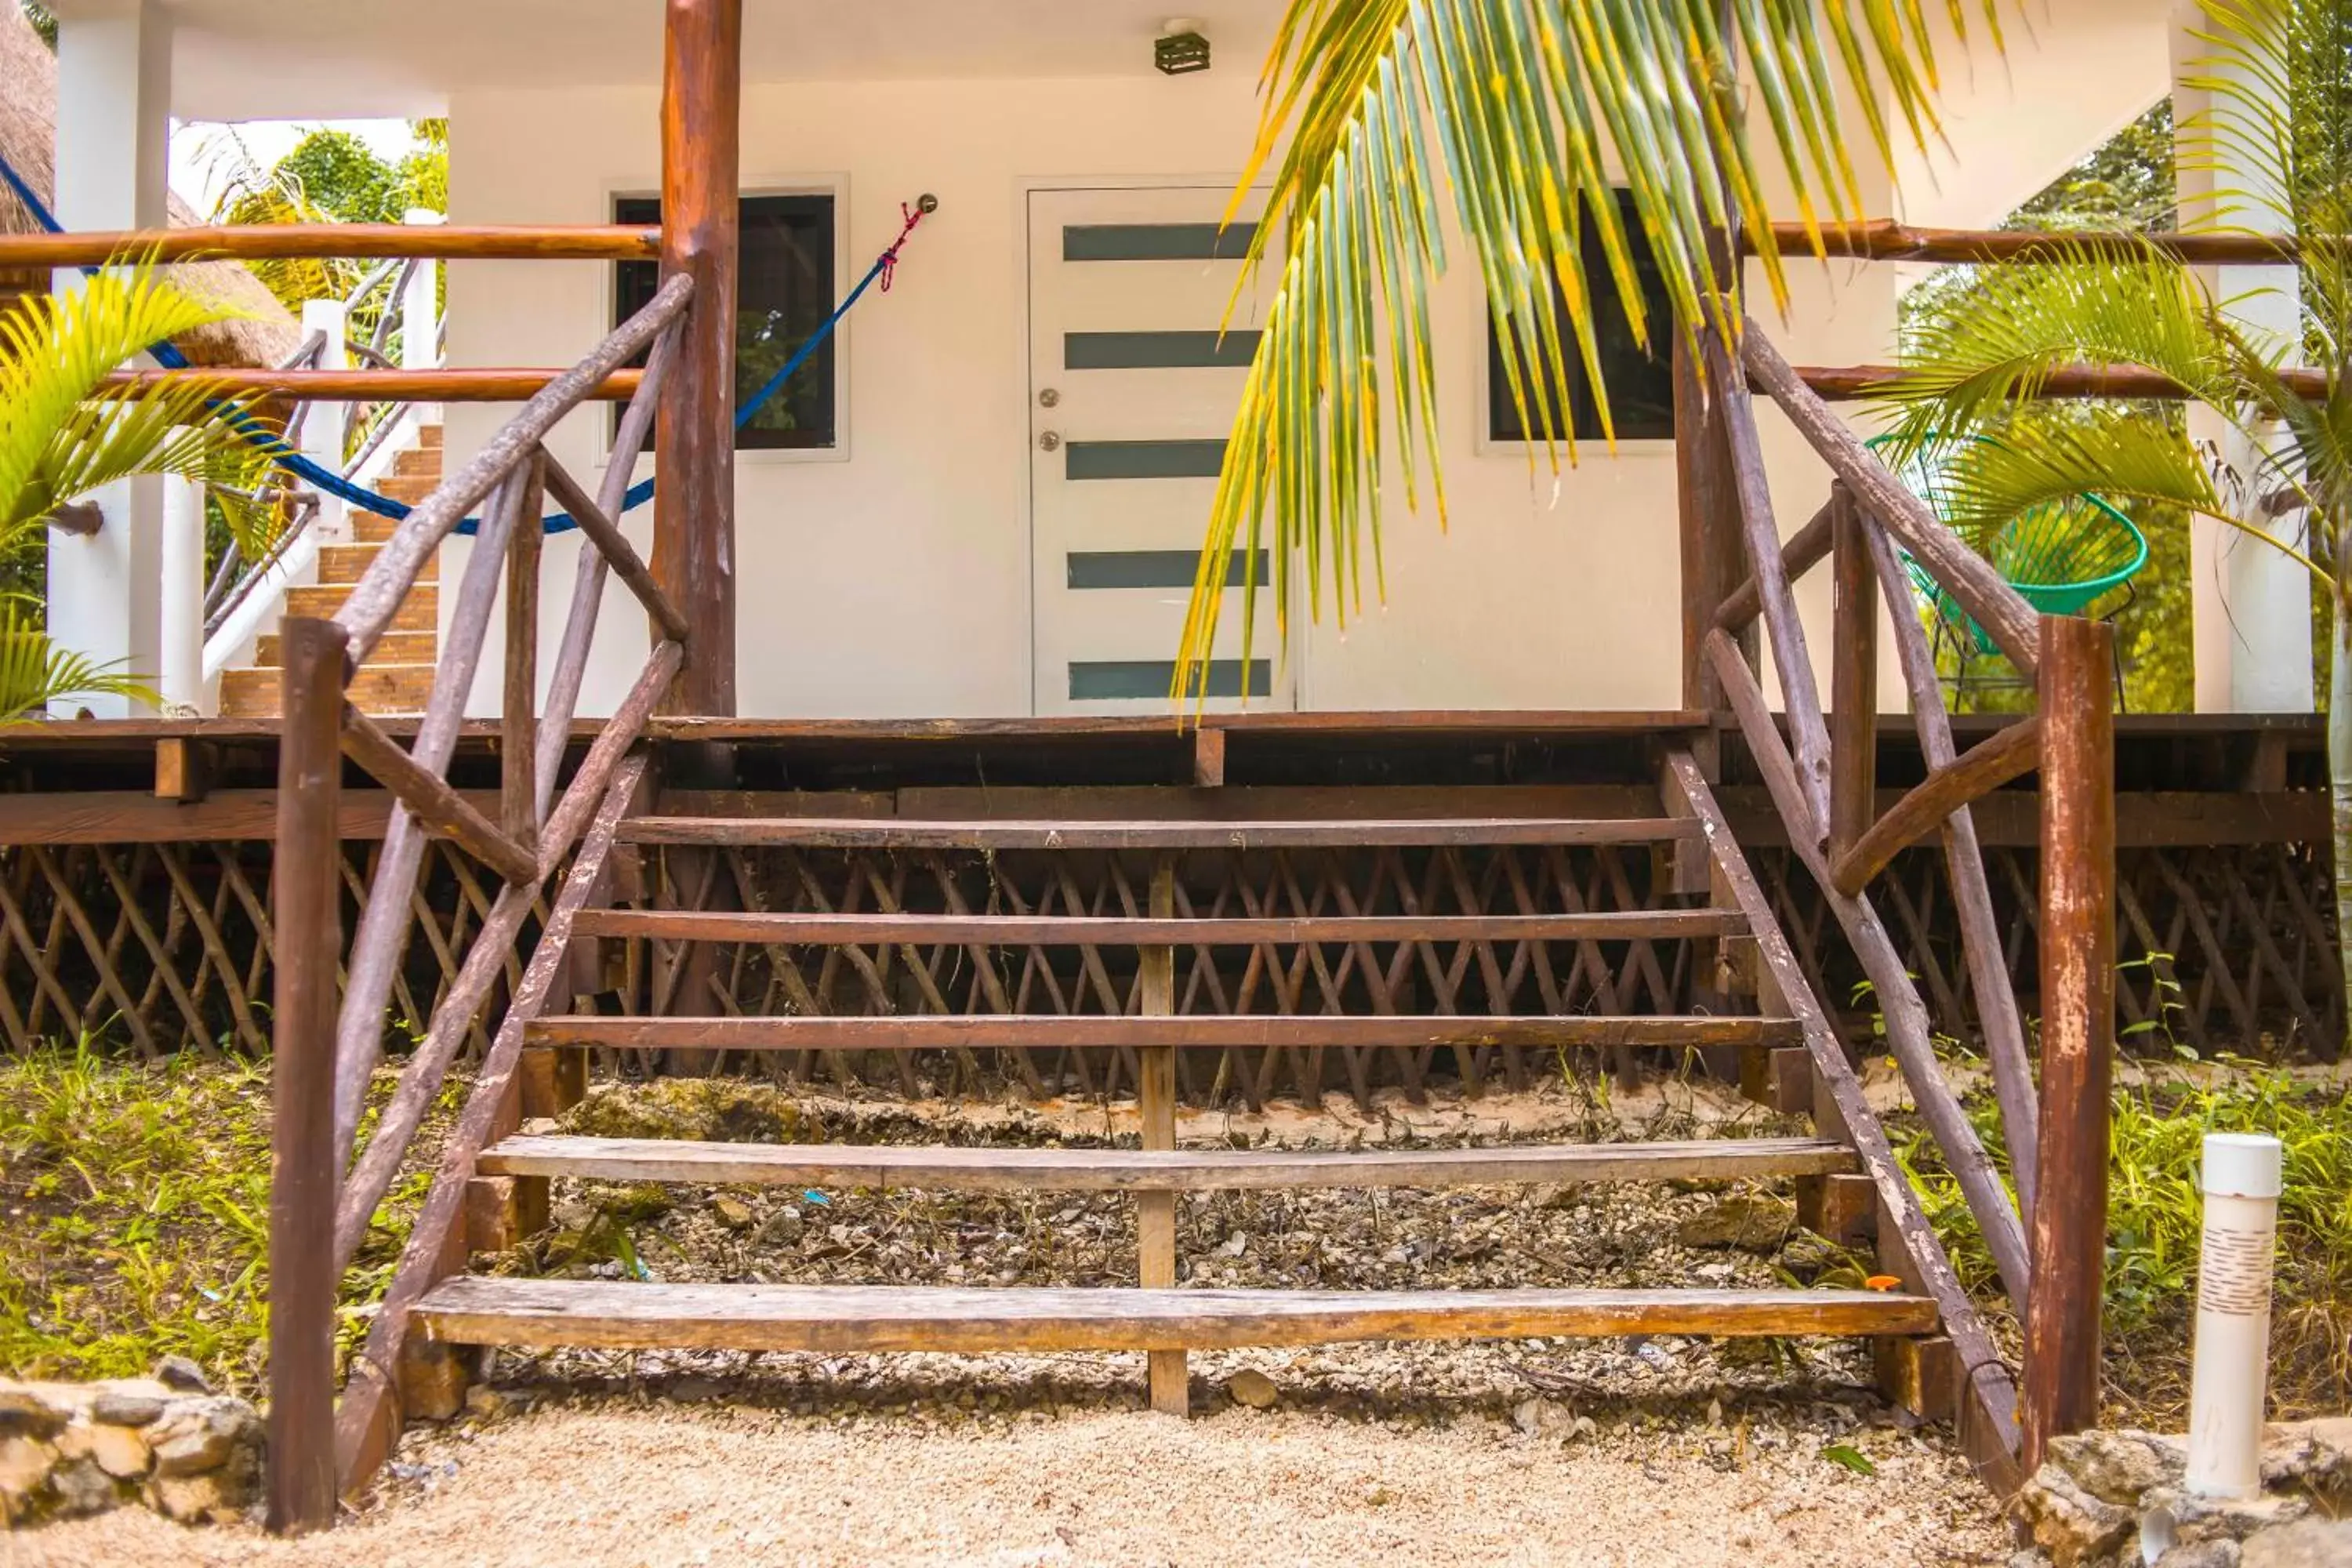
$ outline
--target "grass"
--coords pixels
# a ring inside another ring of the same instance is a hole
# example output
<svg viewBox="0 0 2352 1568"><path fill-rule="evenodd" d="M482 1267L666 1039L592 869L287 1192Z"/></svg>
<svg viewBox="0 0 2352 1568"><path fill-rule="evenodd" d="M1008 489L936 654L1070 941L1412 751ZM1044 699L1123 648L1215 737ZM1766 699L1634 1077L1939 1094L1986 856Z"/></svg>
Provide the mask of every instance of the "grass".
<svg viewBox="0 0 2352 1568"><path fill-rule="evenodd" d="M2308 1081L2280 1068L2227 1059L2222 1072L2188 1073L2116 1092L2111 1125L2105 1360L2110 1420L2174 1431L2185 1426L2201 1208L2197 1178L2202 1137L2209 1131L2265 1133L2284 1145L2284 1189L2281 1203L2272 1331L2272 1409L2278 1420L2340 1413L2352 1405L2352 1087ZM1923 1129L1906 1121L1889 1129L1960 1276L2015 1349L2019 1325L1964 1202ZM1971 1121L2004 1174L2009 1162L1996 1108L1986 1093L1966 1102Z"/></svg>
<svg viewBox="0 0 2352 1568"><path fill-rule="evenodd" d="M84 1046L0 1058L0 1373L79 1379L142 1374L163 1353L190 1355L223 1387L257 1392L265 1360L270 1105L268 1064L185 1054L154 1065L123 1060ZM343 1284L341 1341L346 1352L363 1337L372 1303L382 1296L429 1178L429 1168L404 1172ZM462 1089L453 1085L435 1114L445 1125ZM438 1147L430 1121L419 1145Z"/></svg>

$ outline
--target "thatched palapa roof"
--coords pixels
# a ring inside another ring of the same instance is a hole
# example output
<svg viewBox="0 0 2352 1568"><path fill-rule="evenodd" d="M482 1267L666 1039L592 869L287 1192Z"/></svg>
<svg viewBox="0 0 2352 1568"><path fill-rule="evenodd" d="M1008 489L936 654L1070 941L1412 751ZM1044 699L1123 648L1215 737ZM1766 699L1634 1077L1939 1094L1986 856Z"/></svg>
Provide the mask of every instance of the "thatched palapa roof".
<svg viewBox="0 0 2352 1568"><path fill-rule="evenodd" d="M7 0L0 5L0 153L45 203L54 202L58 82L55 58L17 4ZM224 303L246 318L226 321L181 341L177 345L195 364L273 367L293 353L301 338L299 323L245 265L232 260L174 266L170 271L182 286ZM0 233L37 232L37 219L5 184L0 183ZM26 274L0 270L0 304L22 292L47 289L49 280L46 271ZM169 220L172 226L195 226L203 219L175 195L170 198Z"/></svg>

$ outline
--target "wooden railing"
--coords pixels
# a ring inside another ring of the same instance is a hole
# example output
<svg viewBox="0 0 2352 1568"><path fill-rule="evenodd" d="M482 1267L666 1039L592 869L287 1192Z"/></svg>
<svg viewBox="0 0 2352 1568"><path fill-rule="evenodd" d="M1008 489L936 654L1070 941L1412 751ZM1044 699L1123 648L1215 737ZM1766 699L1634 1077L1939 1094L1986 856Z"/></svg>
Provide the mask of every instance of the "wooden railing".
<svg viewBox="0 0 2352 1568"><path fill-rule="evenodd" d="M1685 583L1697 571L1697 599L1686 588L1686 697L1731 712L1799 858L1815 880L1870 981L1887 1047L2029 1331L2021 1383L2000 1361L1937 1248L1918 1248L1960 1358L1976 1424L2030 1474L2050 1436L2095 1418L2100 1251L2104 1240L2105 1073L2113 1040L2113 787L2109 627L2088 620L2042 616L1873 455L1750 322L1736 346L1709 332L1683 364ZM1938 1063L1927 1009L1866 889L1900 848L1939 830L2018 1199L2013 1199ZM1969 803L2038 765L2043 771L2042 1090L2037 1094L2023 1022L2009 979ZM1931 650L1898 550L1955 601L2039 689L2039 714L1958 755ZM1882 818L1875 810L1876 647L1884 596L1929 776ZM1784 542L1772 510L1750 391L1762 390L1832 470L1831 500ZM1835 581L1832 702L1823 708L1791 584L1827 558ZM1747 636L1759 620L1768 633L1786 730L1769 710ZM1742 553L1748 577L1731 581Z"/></svg>
<svg viewBox="0 0 2352 1568"><path fill-rule="evenodd" d="M520 1121L522 1027L544 1005L565 952L572 916L590 897L620 815L640 783L644 763L630 750L680 668L690 627L619 530L616 519L686 324L693 280L674 274L647 304L580 363L542 385L508 425L405 519L331 619L286 620L276 889L278 929L275 1054L278 1079L271 1223L269 1510L278 1528L317 1526L331 1519L340 1478L371 1472L399 1429L398 1361L409 1305L463 1259L465 1185L476 1152ZM486 1003L547 881L569 862L571 868L441 1160L436 1178L337 1409L332 1360L336 1284L363 1241L478 1009ZM428 837L447 837L499 874L505 884L363 1146L358 1139ZM447 537L477 508L482 519L455 602L433 693L413 743L405 748L347 702L344 690ZM651 657L558 799L555 789L609 572L642 600L656 634ZM352 943L339 1010L334 997L341 947L337 781L348 757L398 797ZM446 774L505 580L500 805L495 821L449 785ZM641 352L650 356L620 423L600 493L592 498L546 449L551 430ZM538 612L542 510L551 496L586 536L565 628L539 708Z"/></svg>

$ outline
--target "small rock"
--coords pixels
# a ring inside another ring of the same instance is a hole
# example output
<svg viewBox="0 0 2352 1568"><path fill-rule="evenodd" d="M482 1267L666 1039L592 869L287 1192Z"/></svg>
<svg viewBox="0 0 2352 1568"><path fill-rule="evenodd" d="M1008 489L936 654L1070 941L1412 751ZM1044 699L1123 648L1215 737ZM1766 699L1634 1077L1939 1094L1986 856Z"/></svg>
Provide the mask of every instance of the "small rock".
<svg viewBox="0 0 2352 1568"><path fill-rule="evenodd" d="M58 1458L55 1448L28 1436L16 1436L0 1439L0 1511L11 1520L26 1516L33 1500L44 1488Z"/></svg>
<svg viewBox="0 0 2352 1568"><path fill-rule="evenodd" d="M1270 1376L1254 1369L1243 1369L1232 1374L1225 1383L1225 1391L1236 1404L1256 1410L1269 1410L1277 1403L1280 1388Z"/></svg>
<svg viewBox="0 0 2352 1568"><path fill-rule="evenodd" d="M110 1476L127 1479L143 1477L149 1469L152 1458L152 1447L141 1432L125 1426L101 1424L94 1426L89 1457Z"/></svg>
<svg viewBox="0 0 2352 1568"><path fill-rule="evenodd" d="M1676 1230L1676 1241L1688 1247L1734 1247L1766 1254L1780 1248L1796 1224L1794 1205L1783 1199L1758 1196L1727 1198L1684 1222Z"/></svg>
<svg viewBox="0 0 2352 1568"><path fill-rule="evenodd" d="M2313 1474L2323 1479L2339 1483L2352 1481L2352 1415L2315 1420L2307 1425L2314 1448Z"/></svg>
<svg viewBox="0 0 2352 1568"><path fill-rule="evenodd" d="M1566 1436L1574 1431L1578 1419L1572 1410L1560 1401L1539 1397L1530 1397L1519 1403L1513 1411L1513 1424L1521 1433L1532 1436Z"/></svg>
<svg viewBox="0 0 2352 1568"><path fill-rule="evenodd" d="M2263 1530L2245 1540L2238 1562L2240 1568L2339 1568L2352 1561L2352 1520L2307 1520Z"/></svg>
<svg viewBox="0 0 2352 1568"><path fill-rule="evenodd" d="M187 1524L234 1515L219 1479L212 1475L161 1476L153 1484L153 1505L167 1517Z"/></svg>
<svg viewBox="0 0 2352 1568"><path fill-rule="evenodd" d="M2085 1490L2055 1462L2046 1463L2020 1494L2018 1502L2034 1543L2048 1553L2055 1568L2080 1568L2109 1557L2134 1536L2137 1518L2132 1510L2105 1501Z"/></svg>
<svg viewBox="0 0 2352 1568"><path fill-rule="evenodd" d="M729 1391L726 1384L712 1378L689 1375L677 1379L668 1389L669 1397L681 1404L710 1403L723 1397Z"/></svg>
<svg viewBox="0 0 2352 1568"><path fill-rule="evenodd" d="M180 1401L147 1434L154 1452L156 1475L163 1478L186 1477L218 1468L227 1462L240 1442L258 1437L258 1422L253 1408L242 1400L220 1396Z"/></svg>
<svg viewBox="0 0 2352 1568"><path fill-rule="evenodd" d="M46 1438L56 1435L66 1424L69 1416L31 1387L23 1384L0 1383L0 1436Z"/></svg>
<svg viewBox="0 0 2352 1568"><path fill-rule="evenodd" d="M506 1394L486 1384L478 1383L467 1386L463 1405L467 1414L485 1421L499 1419L509 1414L514 1404Z"/></svg>
<svg viewBox="0 0 2352 1568"><path fill-rule="evenodd" d="M2242 1541L2263 1530L2299 1521L2312 1510L2309 1498L2292 1494L2272 1494L2243 1500L2198 1497L2176 1486L2152 1488L2141 1497L2141 1506L2149 1511L2161 1510L2171 1518L2175 1528L2175 1539L2185 1544L2224 1537Z"/></svg>
<svg viewBox="0 0 2352 1568"><path fill-rule="evenodd" d="M713 1201L713 1212L719 1220L731 1229L743 1229L752 1225L756 1217L753 1210L746 1203L732 1197L721 1196Z"/></svg>
<svg viewBox="0 0 2352 1568"><path fill-rule="evenodd" d="M2127 1508L2137 1506L2143 1494L2158 1488L2178 1485L2185 1474L2186 1447L2178 1439L2138 1431L2093 1430L2054 1438L2050 1445L2049 1462L2066 1472L2084 1490L2102 1500Z"/></svg>
<svg viewBox="0 0 2352 1568"><path fill-rule="evenodd" d="M160 1359L152 1372L152 1376L171 1390L187 1394L208 1394L214 1392L205 1373L196 1363L184 1355L170 1354Z"/></svg>
<svg viewBox="0 0 2352 1568"><path fill-rule="evenodd" d="M1781 1246L1778 1260L1781 1267L1801 1279L1809 1279L1844 1262L1844 1253L1835 1244L1810 1230L1799 1229Z"/></svg>
<svg viewBox="0 0 2352 1568"><path fill-rule="evenodd" d="M102 1388L95 1395L91 1407L92 1419L102 1426L142 1427L160 1418L166 1407L167 1401L164 1396L136 1392L125 1389Z"/></svg>
<svg viewBox="0 0 2352 1568"><path fill-rule="evenodd" d="M57 1511L64 1517L81 1517L109 1510L119 1501L114 1480L93 1459L84 1458L58 1465L49 1478L50 1488L57 1499Z"/></svg>

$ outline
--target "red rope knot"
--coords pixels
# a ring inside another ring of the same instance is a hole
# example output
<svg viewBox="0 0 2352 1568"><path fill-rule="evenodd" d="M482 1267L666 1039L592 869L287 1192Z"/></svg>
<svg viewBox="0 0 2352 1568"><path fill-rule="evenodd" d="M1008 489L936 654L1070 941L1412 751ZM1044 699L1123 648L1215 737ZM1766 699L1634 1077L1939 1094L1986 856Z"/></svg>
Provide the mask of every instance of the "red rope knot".
<svg viewBox="0 0 2352 1568"><path fill-rule="evenodd" d="M890 290L901 248L922 220L924 212L901 202L902 231L892 245L886 249L881 258L882 269L879 283L880 290L886 293Z"/></svg>

